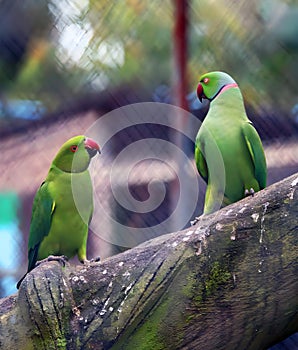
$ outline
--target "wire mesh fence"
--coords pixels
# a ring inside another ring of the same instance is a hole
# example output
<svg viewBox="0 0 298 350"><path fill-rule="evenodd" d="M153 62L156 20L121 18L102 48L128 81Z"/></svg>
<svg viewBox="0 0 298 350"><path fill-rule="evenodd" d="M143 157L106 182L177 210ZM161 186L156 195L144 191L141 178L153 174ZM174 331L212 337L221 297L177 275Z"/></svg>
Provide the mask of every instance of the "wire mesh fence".
<svg viewBox="0 0 298 350"><path fill-rule="evenodd" d="M290 17L298 9L294 1L276 1L275 11L270 1L188 1L188 71L189 89L185 92L191 114L176 108L172 82L174 81L173 50L176 41L172 34L175 19L175 2L129 0L116 2L98 0L4 1L0 5L0 108L1 142L0 234L1 240L0 281L0 297L15 292L15 283L26 269L27 259L27 244L33 196L44 179L54 156L64 141L76 134L87 134L95 137L102 148L102 156L93 162L90 169L94 183L95 207L88 246L88 258L99 255L103 258L161 234L187 227L191 219L202 212L204 185L197 173L193 159L194 137L209 106L200 104L194 93L199 75L209 70L226 70L237 80L244 95L249 116L255 124L265 144L268 164L269 184L297 171L297 72L295 63L298 55L297 26Z"/></svg>

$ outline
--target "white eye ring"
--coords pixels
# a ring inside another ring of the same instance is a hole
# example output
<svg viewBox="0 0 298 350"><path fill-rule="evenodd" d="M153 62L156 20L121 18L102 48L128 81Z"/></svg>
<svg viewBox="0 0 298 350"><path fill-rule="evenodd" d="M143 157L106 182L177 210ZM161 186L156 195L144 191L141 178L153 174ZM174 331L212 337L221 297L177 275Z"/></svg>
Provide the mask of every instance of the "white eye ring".
<svg viewBox="0 0 298 350"><path fill-rule="evenodd" d="M203 79L203 81L206 85L209 81L209 77L208 79L207 77Z"/></svg>

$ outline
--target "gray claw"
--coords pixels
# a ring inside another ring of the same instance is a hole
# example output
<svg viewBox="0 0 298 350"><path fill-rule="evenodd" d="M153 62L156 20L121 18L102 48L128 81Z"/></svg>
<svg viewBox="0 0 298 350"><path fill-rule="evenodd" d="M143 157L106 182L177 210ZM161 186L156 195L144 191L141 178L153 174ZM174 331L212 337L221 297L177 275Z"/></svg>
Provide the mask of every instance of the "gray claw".
<svg viewBox="0 0 298 350"><path fill-rule="evenodd" d="M199 217L195 217L195 219L191 221L190 222L191 226L193 226L199 221Z"/></svg>
<svg viewBox="0 0 298 350"><path fill-rule="evenodd" d="M254 196L255 192L253 188L248 189L250 190L246 189L245 190L245 194L244 192L245 197L250 196Z"/></svg>
<svg viewBox="0 0 298 350"><path fill-rule="evenodd" d="M65 266L66 261L68 261L68 257L64 255L58 256L51 255L46 258L36 262L35 266L38 266L46 262L55 261L59 262L64 268Z"/></svg>
<svg viewBox="0 0 298 350"><path fill-rule="evenodd" d="M91 263L98 262L100 261L100 257L95 257L97 258L93 258L89 260L87 259L82 262L84 263L82 264L87 265Z"/></svg>
<svg viewBox="0 0 298 350"><path fill-rule="evenodd" d="M93 258L89 261L92 262L100 262L101 258L99 257L95 257L97 258Z"/></svg>

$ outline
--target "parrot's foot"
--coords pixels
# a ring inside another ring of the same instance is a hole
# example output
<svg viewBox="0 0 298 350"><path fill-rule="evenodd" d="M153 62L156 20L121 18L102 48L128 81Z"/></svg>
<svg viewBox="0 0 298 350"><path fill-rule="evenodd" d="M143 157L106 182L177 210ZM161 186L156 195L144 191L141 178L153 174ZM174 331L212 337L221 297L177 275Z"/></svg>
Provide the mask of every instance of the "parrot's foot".
<svg viewBox="0 0 298 350"><path fill-rule="evenodd" d="M88 259L84 259L84 260L80 262L83 263L85 265L89 265L91 263L95 263L100 262L101 258L100 260L100 257L95 257L97 258L93 258L89 260Z"/></svg>
<svg viewBox="0 0 298 350"><path fill-rule="evenodd" d="M97 258L93 258L89 261L92 262L100 262L101 258L100 260L100 257L95 257Z"/></svg>
<svg viewBox="0 0 298 350"><path fill-rule="evenodd" d="M199 221L200 217L195 217L194 220L190 221L191 226L193 226Z"/></svg>
<svg viewBox="0 0 298 350"><path fill-rule="evenodd" d="M255 192L253 188L248 189L250 190L246 189L245 190L245 194L244 192L245 197L250 196L254 196Z"/></svg>
<svg viewBox="0 0 298 350"><path fill-rule="evenodd" d="M55 261L59 262L64 268L67 261L68 261L68 257L64 255L58 256L51 255L46 258L39 261L37 261L35 266L38 266L46 262Z"/></svg>

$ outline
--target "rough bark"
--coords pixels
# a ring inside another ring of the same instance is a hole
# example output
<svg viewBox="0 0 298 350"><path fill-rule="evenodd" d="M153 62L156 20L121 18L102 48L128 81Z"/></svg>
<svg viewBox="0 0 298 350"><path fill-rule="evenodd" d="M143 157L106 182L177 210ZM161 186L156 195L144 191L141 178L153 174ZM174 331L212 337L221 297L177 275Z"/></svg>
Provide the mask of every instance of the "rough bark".
<svg viewBox="0 0 298 350"><path fill-rule="evenodd" d="M7 349L204 349L265 349L297 331L297 256L298 174L273 185L252 197L234 204L214 214L202 217L195 226L183 231L162 236L99 263L92 263L88 266L72 266L68 264L63 268L56 262L45 263L33 270L24 280L18 294L0 301L0 348Z"/></svg>

